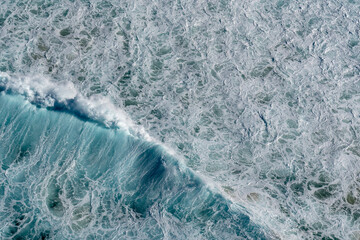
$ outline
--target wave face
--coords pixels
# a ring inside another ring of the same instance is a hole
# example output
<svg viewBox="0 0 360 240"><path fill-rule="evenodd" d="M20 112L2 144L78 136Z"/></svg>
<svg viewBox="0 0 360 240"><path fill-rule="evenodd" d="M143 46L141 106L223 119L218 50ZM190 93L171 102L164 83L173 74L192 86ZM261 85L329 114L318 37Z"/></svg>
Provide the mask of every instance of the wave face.
<svg viewBox="0 0 360 240"><path fill-rule="evenodd" d="M261 229L251 222L243 209L224 199L220 194L210 191L201 181L188 170L179 167L176 160L170 156L159 146L131 136L122 131L102 127L95 123L82 120L67 113L38 108L25 101L22 97L2 94L0 98L0 159L1 165L0 190L1 202L0 219L1 239L231 239L266 239Z"/></svg>
<svg viewBox="0 0 360 240"><path fill-rule="evenodd" d="M353 0L161 0L2 0L0 4L0 71L14 79L24 79L19 86L11 86L32 101L27 88L37 88L34 102L40 102L36 97L45 95L45 106L51 105L54 99L59 102L64 91L58 91L58 86L73 89L64 92L75 94L64 99L76 99L77 113L111 126L117 122L123 123L122 127L138 131L149 139L162 144L176 153L177 158L197 174L206 177L206 182L217 187L224 197L245 207L251 217L256 223L269 228L283 239L360 239L360 179L360 124L359 120L360 72L359 0ZM106 95L106 106L113 102L114 110L102 112L102 105L93 105L91 99ZM38 79L51 79L50 84L56 88L42 89L45 80ZM61 103L67 109L74 109L70 100ZM12 83L7 82L3 87L8 88Z"/></svg>

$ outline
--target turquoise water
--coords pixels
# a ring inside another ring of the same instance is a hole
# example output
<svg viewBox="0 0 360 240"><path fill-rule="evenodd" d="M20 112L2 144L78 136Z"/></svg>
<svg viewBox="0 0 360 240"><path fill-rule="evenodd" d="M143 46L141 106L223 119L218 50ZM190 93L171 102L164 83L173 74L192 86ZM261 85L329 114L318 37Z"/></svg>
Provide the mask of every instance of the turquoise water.
<svg viewBox="0 0 360 240"><path fill-rule="evenodd" d="M160 146L129 136L120 130L105 128L94 122L86 121L68 113L36 107L27 102L22 97L1 94L0 99L0 161L1 165L0 176L0 239L7 239L227 239L266 239L264 231L250 220L245 209L233 204L218 193L213 192L196 176L191 171L180 167L176 160L164 151Z"/></svg>

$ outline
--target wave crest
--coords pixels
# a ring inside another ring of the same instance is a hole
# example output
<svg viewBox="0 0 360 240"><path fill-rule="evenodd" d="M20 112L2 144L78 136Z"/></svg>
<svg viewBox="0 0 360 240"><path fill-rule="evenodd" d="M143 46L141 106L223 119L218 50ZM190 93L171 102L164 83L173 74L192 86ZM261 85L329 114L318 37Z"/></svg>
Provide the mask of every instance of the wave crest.
<svg viewBox="0 0 360 240"><path fill-rule="evenodd" d="M54 82L42 76L11 76L6 73L0 73L0 90L8 93L19 94L23 96L32 103L38 106L69 111L79 116L91 119L105 125L106 127L119 128L135 136L140 136L149 141L155 141L146 132L143 127L137 126L123 110L115 106L110 98L102 95L94 95L87 97L77 90L73 83L69 81L64 81Z"/></svg>

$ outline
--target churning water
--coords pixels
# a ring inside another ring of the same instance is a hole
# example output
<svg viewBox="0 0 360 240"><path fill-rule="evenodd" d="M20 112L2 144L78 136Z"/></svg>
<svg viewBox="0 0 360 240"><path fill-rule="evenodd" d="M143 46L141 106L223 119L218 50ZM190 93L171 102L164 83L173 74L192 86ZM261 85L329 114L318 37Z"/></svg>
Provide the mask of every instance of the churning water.
<svg viewBox="0 0 360 240"><path fill-rule="evenodd" d="M0 238L9 239L360 239L360 2L356 0L318 0L308 1L286 0L173 0L2 0L0 7Z"/></svg>

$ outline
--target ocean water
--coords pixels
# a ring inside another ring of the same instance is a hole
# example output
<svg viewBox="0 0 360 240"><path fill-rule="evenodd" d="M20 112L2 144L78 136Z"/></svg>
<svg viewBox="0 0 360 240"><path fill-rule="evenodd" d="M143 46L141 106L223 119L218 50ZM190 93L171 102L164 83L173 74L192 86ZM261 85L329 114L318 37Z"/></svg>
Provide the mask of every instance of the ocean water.
<svg viewBox="0 0 360 240"><path fill-rule="evenodd" d="M167 1L71 0L2 0L0 4L0 130L1 181L3 188L1 198L0 230L3 238L120 239L360 239L360 120L360 46L359 42L360 4L358 0L299 1L295 0L231 0L211 1L171 0Z"/></svg>

